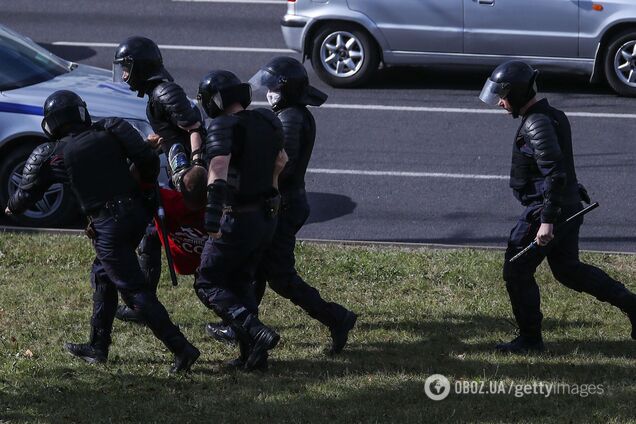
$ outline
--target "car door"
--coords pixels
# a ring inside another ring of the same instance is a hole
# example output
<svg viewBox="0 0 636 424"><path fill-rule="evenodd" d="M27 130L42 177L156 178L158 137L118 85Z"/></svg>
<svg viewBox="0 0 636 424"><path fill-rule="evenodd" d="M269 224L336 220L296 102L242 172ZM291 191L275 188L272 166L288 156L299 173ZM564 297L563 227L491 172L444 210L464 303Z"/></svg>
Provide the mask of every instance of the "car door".
<svg viewBox="0 0 636 424"><path fill-rule="evenodd" d="M391 50L409 52L462 52L462 37L463 27L462 0L347 0L350 9L363 13L374 21L386 38Z"/></svg>
<svg viewBox="0 0 636 424"><path fill-rule="evenodd" d="M464 0L464 53L502 55L563 57L578 57L579 17L579 0Z"/></svg>

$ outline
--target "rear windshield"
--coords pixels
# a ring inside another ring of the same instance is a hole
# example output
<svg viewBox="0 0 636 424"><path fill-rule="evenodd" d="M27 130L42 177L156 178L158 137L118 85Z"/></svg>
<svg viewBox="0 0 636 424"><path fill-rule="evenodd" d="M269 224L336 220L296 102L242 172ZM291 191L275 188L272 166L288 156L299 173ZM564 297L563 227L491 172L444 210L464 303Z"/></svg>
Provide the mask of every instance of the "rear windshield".
<svg viewBox="0 0 636 424"><path fill-rule="evenodd" d="M28 39L0 25L0 91L5 91L39 83L53 78L64 73L69 72L71 63L59 58Z"/></svg>

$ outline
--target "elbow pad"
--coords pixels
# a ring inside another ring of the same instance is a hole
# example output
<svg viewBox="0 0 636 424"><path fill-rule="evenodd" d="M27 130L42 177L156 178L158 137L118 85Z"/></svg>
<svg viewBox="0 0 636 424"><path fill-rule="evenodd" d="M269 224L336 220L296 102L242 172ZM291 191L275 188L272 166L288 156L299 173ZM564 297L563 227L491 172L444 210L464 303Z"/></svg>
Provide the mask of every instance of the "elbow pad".
<svg viewBox="0 0 636 424"><path fill-rule="evenodd" d="M565 173L560 172L549 176L545 179L543 195L544 197L544 205L540 220L544 223L555 223L560 213L562 200L562 194L565 188L567 179Z"/></svg>
<svg viewBox="0 0 636 424"><path fill-rule="evenodd" d="M217 179L211 184L207 186L207 201L204 220L204 227L207 232L215 233L219 231L220 227L220 223L223 213L223 209L226 201L228 189L227 182L221 179Z"/></svg>

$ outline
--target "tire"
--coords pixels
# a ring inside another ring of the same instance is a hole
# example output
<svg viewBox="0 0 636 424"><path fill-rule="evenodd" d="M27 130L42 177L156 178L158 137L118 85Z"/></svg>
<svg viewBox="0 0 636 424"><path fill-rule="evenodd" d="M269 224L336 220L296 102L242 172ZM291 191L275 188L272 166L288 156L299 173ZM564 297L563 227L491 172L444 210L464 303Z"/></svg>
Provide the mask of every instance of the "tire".
<svg viewBox="0 0 636 424"><path fill-rule="evenodd" d="M368 82L377 70L380 62L380 54L377 45L368 33L356 26L344 23L340 24L332 23L319 30L312 42L311 59L314 70L323 81L331 86L343 88L361 86ZM341 45L337 51L327 48L327 44L337 48L340 35ZM353 40L351 47L345 45L349 40ZM332 54L334 60L327 62ZM351 64L351 68L345 65Z"/></svg>
<svg viewBox="0 0 636 424"><path fill-rule="evenodd" d="M15 223L23 226L38 227L61 227L73 221L78 215L78 207L69 187L56 184L51 187L44 196L43 200L23 214L8 216ZM3 212L9 198L15 189L19 180L15 178L15 171L21 174L24 164L37 144L30 142L23 142L2 156L0 164L0 204Z"/></svg>
<svg viewBox="0 0 636 424"><path fill-rule="evenodd" d="M612 89L620 95L630 97L636 97L636 57L632 60L628 61L626 57L622 56L620 52L633 53L636 45L636 30L627 30L618 34L610 40L607 46L604 59L604 69L607 80ZM629 78L630 72L632 76L631 82ZM622 70L617 67L623 66Z"/></svg>

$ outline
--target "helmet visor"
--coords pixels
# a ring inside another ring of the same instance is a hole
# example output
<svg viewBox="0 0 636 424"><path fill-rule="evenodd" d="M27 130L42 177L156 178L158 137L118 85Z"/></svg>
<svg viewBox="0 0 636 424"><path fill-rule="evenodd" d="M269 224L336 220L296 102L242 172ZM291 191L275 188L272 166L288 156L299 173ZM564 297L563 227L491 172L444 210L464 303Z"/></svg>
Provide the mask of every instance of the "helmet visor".
<svg viewBox="0 0 636 424"><path fill-rule="evenodd" d="M132 63L118 62L113 62L113 82L121 84L129 84L131 73L132 75L132 67L133 67Z"/></svg>
<svg viewBox="0 0 636 424"><path fill-rule="evenodd" d="M256 92L264 88L265 88L271 91L280 91L281 86L286 82L284 77L279 76L274 74L270 71L266 69L260 69L249 81L249 83L252 87L252 91Z"/></svg>
<svg viewBox="0 0 636 424"><path fill-rule="evenodd" d="M507 96L510 90L510 85L506 83L497 83L488 78L479 96L480 100L489 105L494 106L498 105L499 101Z"/></svg>
<svg viewBox="0 0 636 424"><path fill-rule="evenodd" d="M196 97L196 106L199 112L202 119L203 120L204 120L208 117L207 112L205 108L203 102L204 104L203 95L199 92Z"/></svg>

